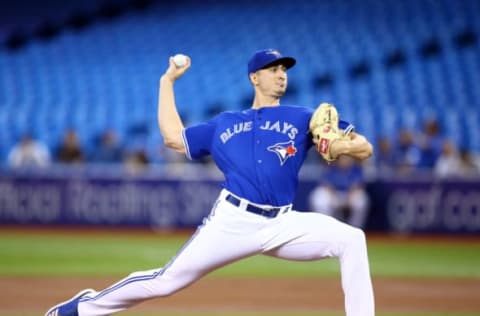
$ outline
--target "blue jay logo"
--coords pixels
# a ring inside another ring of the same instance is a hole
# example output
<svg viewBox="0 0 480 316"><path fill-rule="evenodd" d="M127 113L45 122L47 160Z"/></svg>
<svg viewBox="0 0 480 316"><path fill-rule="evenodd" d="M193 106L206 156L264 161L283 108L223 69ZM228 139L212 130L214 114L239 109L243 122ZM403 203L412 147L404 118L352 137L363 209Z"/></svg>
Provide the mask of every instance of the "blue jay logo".
<svg viewBox="0 0 480 316"><path fill-rule="evenodd" d="M281 55L279 51L275 50L271 50L266 53L271 54L272 54L276 56L277 58L281 57Z"/></svg>
<svg viewBox="0 0 480 316"><path fill-rule="evenodd" d="M267 148L270 151L276 153L280 160L281 166L285 163L287 159L295 155L297 151L296 147L294 146L294 142L295 141L291 140L287 142L278 143Z"/></svg>

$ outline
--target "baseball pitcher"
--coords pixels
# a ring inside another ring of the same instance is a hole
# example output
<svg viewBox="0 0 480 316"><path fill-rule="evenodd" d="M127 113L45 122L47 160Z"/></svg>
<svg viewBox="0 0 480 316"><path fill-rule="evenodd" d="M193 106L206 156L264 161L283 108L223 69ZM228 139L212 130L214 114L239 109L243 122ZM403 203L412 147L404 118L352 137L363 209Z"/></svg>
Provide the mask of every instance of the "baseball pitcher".
<svg viewBox="0 0 480 316"><path fill-rule="evenodd" d="M314 147L325 160L332 161L341 155L346 155L362 160L372 156L372 147L365 137L355 132L352 125L340 119L336 108L331 104L323 103L316 110L293 105L280 105L280 100L287 88L287 70L295 65L296 59L282 55L274 48L255 52L248 63L248 78L254 89L253 107L242 111L229 111L221 113L205 122L185 128L175 105L174 84L190 67L192 61L187 57L186 62L176 66L173 56L169 62L169 67L160 79L158 121L166 146L186 155L191 161L210 155L225 177L222 189L209 214L188 242L165 266L154 270L135 272L102 291L83 290L72 298L51 308L45 316L93 316L108 315L125 310L145 300L170 295L186 287L213 270L249 256L260 254L288 260L311 261L338 256L341 268L341 278L347 316L374 316L374 297L370 275L365 235L363 231L319 213L294 211L291 206L298 183L298 173L310 148Z"/></svg>

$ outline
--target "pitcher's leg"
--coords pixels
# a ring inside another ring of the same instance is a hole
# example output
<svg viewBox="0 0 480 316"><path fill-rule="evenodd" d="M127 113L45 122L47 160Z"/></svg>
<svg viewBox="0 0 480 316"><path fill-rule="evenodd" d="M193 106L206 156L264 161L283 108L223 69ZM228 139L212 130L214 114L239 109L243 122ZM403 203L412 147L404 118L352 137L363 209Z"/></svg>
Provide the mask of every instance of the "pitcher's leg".
<svg viewBox="0 0 480 316"><path fill-rule="evenodd" d="M328 257L338 257L341 269L342 286L345 297L345 307L347 316L374 316L374 294L370 274L365 235L362 230L353 227L325 215L314 213L291 212L285 215L285 223L281 229L289 239L277 247L266 252L267 255L292 260L312 261Z"/></svg>
<svg viewBox="0 0 480 316"><path fill-rule="evenodd" d="M214 269L239 259L259 252L260 248L254 237L233 234L223 231L221 227L208 224L198 230L173 259L164 268L153 270L136 272L105 290L82 298L78 306L79 316L96 316L107 315L127 309L143 301L157 297L167 296L189 285ZM225 245L236 245L234 247Z"/></svg>

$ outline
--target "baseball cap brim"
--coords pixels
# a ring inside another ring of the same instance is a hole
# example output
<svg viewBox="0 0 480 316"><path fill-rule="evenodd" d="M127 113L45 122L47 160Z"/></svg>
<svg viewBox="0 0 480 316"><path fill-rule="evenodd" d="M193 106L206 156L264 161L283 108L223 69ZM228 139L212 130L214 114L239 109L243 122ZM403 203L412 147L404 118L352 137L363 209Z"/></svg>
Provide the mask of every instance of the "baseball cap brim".
<svg viewBox="0 0 480 316"><path fill-rule="evenodd" d="M283 65L288 69L292 67L296 64L296 60L292 57L282 57L280 58L275 60L267 64L260 68L258 69L263 69L268 68L272 66L279 65Z"/></svg>
<svg viewBox="0 0 480 316"><path fill-rule="evenodd" d="M253 55L248 64L248 74L253 73L261 69L264 69L279 64L284 65L288 69L294 66L296 62L295 58L287 56L282 56L278 50L270 49L266 49L258 51Z"/></svg>

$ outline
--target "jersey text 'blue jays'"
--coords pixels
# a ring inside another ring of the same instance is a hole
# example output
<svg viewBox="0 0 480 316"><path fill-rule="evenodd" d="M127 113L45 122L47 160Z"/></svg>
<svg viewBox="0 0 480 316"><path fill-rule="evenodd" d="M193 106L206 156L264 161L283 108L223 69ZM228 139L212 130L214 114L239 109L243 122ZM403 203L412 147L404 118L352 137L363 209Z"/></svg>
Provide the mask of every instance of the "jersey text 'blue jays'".
<svg viewBox="0 0 480 316"><path fill-rule="evenodd" d="M197 160L209 154L226 177L223 185L226 189L255 203L279 206L292 203L298 183L298 173L309 149L313 144L309 133L308 126L313 110L303 107L283 105L235 112L225 112L220 114L208 121L185 129L183 135L188 158Z"/></svg>

